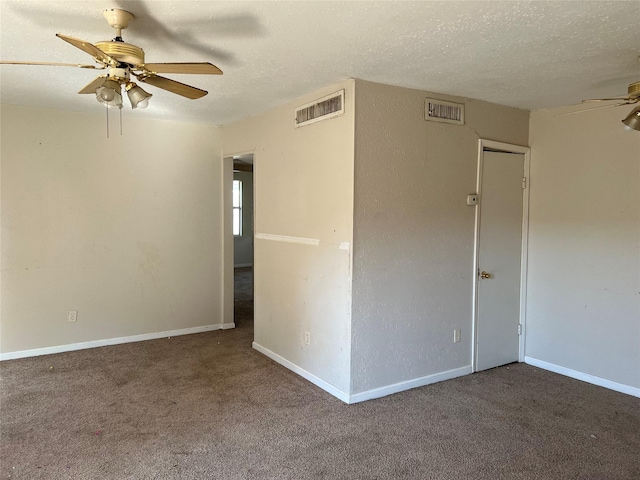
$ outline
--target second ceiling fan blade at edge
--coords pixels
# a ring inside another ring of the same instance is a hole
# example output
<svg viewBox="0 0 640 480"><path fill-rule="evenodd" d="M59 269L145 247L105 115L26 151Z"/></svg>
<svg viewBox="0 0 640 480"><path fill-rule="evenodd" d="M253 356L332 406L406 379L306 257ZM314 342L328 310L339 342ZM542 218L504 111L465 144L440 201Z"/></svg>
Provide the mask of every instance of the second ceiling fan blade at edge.
<svg viewBox="0 0 640 480"><path fill-rule="evenodd" d="M140 82L147 83L162 89L182 96L191 99L198 99L208 94L208 92L164 77L154 75L150 76L141 76L143 75L137 77Z"/></svg>
<svg viewBox="0 0 640 480"><path fill-rule="evenodd" d="M101 75L97 77L97 78L93 80L79 91L78 94L95 94L97 89L103 84L107 77L106 73L105 75Z"/></svg>
<svg viewBox="0 0 640 480"><path fill-rule="evenodd" d="M620 97L603 98L595 99L588 99L582 100L582 103L591 103L607 101L618 101L623 100L627 101L631 101L635 100L631 97L627 96L622 96Z"/></svg>
<svg viewBox="0 0 640 480"><path fill-rule="evenodd" d="M188 63L152 63L140 65L137 67L152 73L163 73L186 74L197 74L220 75L223 73L219 68L212 64L207 62L190 62Z"/></svg>
<svg viewBox="0 0 640 480"><path fill-rule="evenodd" d="M115 66L117 62L111 57L103 52L96 46L88 42L61 34L57 33L56 36L61 39L82 50L90 55L95 59L105 64L106 65Z"/></svg>
<svg viewBox="0 0 640 480"><path fill-rule="evenodd" d="M24 65L47 66L64 66L81 68L88 69L94 69L101 70L105 68L105 65L99 66L80 64L69 63L51 62L38 62L16 61L0 61L0 65Z"/></svg>
<svg viewBox="0 0 640 480"><path fill-rule="evenodd" d="M570 115L578 114L588 112L595 110L607 108L618 107L626 105L631 105L637 103L637 101L630 101L626 102L615 104L602 105L569 112L564 113L553 116L556 117L560 117Z"/></svg>

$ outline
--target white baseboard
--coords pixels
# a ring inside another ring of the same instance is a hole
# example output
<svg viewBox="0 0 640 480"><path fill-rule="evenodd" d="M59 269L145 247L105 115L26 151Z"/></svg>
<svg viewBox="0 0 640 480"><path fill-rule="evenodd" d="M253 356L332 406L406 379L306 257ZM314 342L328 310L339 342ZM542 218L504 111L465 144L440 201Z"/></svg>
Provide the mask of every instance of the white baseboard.
<svg viewBox="0 0 640 480"><path fill-rule="evenodd" d="M599 386L640 398L640 388L635 387L613 381L564 367L528 356L525 356L525 363L546 370Z"/></svg>
<svg viewBox="0 0 640 480"><path fill-rule="evenodd" d="M356 403L381 397L411 389L467 375L472 373L472 365L462 367L406 381L374 389L351 395L350 394L349 403Z"/></svg>
<svg viewBox="0 0 640 480"><path fill-rule="evenodd" d="M70 344L18 351L4 353L0 353L0 361L67 352L98 347L128 343L185 335L223 329L235 328L235 323L224 323L167 331L113 338Z"/></svg>
<svg viewBox="0 0 640 480"><path fill-rule="evenodd" d="M242 268L247 267L251 267L254 265L251 263L246 263L242 264L234 264L234 268Z"/></svg>
<svg viewBox="0 0 640 480"><path fill-rule="evenodd" d="M387 386L378 388L352 395L350 395L273 352L257 343L253 341L252 346L256 350L309 381L347 404L352 404L378 398L410 389L466 375L472 373L472 366L467 366L419 378L410 380Z"/></svg>
<svg viewBox="0 0 640 480"><path fill-rule="evenodd" d="M299 375L325 391L346 403L349 403L349 397L347 393L341 390L307 371L266 348L255 342L252 342L252 347L256 350L288 369Z"/></svg>

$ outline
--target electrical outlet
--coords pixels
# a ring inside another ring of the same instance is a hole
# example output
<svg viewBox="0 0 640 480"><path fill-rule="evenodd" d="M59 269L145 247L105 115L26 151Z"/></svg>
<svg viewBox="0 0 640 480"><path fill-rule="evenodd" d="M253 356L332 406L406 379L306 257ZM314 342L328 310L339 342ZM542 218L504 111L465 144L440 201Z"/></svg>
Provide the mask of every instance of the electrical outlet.
<svg viewBox="0 0 640 480"><path fill-rule="evenodd" d="M69 311L68 316L68 322L73 323L77 322L77 318L78 312L76 311Z"/></svg>
<svg viewBox="0 0 640 480"><path fill-rule="evenodd" d="M304 333L304 341L305 345L310 345L311 339L310 332L306 331Z"/></svg>
<svg viewBox="0 0 640 480"><path fill-rule="evenodd" d="M454 329L454 333L453 340L454 343L459 343L461 340L461 330L459 329Z"/></svg>

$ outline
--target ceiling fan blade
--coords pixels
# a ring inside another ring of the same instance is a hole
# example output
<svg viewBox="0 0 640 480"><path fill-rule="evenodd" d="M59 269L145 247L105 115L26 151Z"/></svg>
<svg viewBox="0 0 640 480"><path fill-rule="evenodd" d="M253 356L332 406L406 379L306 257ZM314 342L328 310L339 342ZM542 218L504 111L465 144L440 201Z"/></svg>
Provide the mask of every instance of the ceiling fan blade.
<svg viewBox="0 0 640 480"><path fill-rule="evenodd" d="M78 39L57 33L56 36L76 47L82 50L90 55L95 59L100 62L104 63L105 65L116 66L117 62L111 57L99 49L94 45L88 42Z"/></svg>
<svg viewBox="0 0 640 480"><path fill-rule="evenodd" d="M191 63L151 63L140 65L136 68L153 73L162 73L185 74L199 74L220 75L223 73L219 68L212 64L207 62L193 62Z"/></svg>
<svg viewBox="0 0 640 480"><path fill-rule="evenodd" d="M15 61L0 61L0 64L17 65L26 65L49 66L62 66L75 67L89 69L104 69L106 66L99 66L80 64L65 63L51 62L37 62Z"/></svg>
<svg viewBox="0 0 640 480"><path fill-rule="evenodd" d="M185 97L191 99L197 99L207 95L208 92L167 78L155 75L147 76L143 74L137 77L139 81L155 86L162 89Z"/></svg>
<svg viewBox="0 0 640 480"><path fill-rule="evenodd" d="M583 109L556 115L554 117L558 117L570 115L582 113L598 109L606 108L615 107L637 103L640 99L638 100L633 100L615 104L602 105Z"/></svg>
<svg viewBox="0 0 640 480"><path fill-rule="evenodd" d="M606 98L596 99L590 99L582 100L582 103L600 102L605 101L615 101L624 100L629 101L633 100L633 99L627 96L623 96L619 97Z"/></svg>
<svg viewBox="0 0 640 480"><path fill-rule="evenodd" d="M107 74L98 77L92 81L84 87L77 93L81 94L95 94L97 89L102 85L107 77Z"/></svg>

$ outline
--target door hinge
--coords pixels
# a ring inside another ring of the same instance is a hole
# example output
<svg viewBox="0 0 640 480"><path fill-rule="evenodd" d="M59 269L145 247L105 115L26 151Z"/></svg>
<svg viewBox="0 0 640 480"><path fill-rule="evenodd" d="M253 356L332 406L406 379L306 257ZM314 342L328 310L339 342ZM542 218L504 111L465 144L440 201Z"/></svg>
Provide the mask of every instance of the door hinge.
<svg viewBox="0 0 640 480"><path fill-rule="evenodd" d="M526 177L523 177L522 180L522 188L525 189L526 189L527 185L527 181Z"/></svg>
<svg viewBox="0 0 640 480"><path fill-rule="evenodd" d="M518 324L518 335L522 335L522 325L520 324Z"/></svg>

